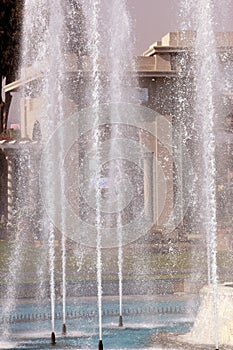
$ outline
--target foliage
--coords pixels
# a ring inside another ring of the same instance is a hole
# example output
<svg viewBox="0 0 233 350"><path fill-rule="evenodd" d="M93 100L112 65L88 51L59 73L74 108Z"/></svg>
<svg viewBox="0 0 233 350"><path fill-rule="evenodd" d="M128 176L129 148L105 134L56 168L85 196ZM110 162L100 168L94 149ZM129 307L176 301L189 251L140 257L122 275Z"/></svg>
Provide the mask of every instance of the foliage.
<svg viewBox="0 0 233 350"><path fill-rule="evenodd" d="M21 29L23 0L1 0L0 17L0 50L1 54L0 61L1 72L3 76L11 75L13 77L17 69L19 63L20 51L20 33Z"/></svg>
<svg viewBox="0 0 233 350"><path fill-rule="evenodd" d="M2 78L6 78L6 82L7 84L15 80L20 62L20 49L22 28L23 6L24 0L0 0L0 80L2 84ZM86 54L85 35L85 31L82 10L78 0L64 0L65 19L66 17L65 26L65 35L64 42L67 44L65 48L67 52L72 52L78 55ZM10 93L6 93L5 103L3 103L2 94L0 93L0 134L7 129L7 125L8 113L11 101L11 97ZM40 31L34 31L33 35L38 35L42 33L45 28L36 28ZM39 47L30 47L30 53L32 56ZM46 21L46 12L43 17L44 26L48 22L48 18ZM0 90L2 90L0 85Z"/></svg>
<svg viewBox="0 0 233 350"><path fill-rule="evenodd" d="M10 83L15 79L17 70L19 65L20 55L20 38L22 18L23 0L1 0L0 9L0 78L1 84L0 89L2 86L2 80L5 76L6 80L6 83ZM0 132L6 129L7 125L7 117L11 100L10 95L6 96L6 100L3 104L2 95L0 92L0 110L1 114L0 123Z"/></svg>

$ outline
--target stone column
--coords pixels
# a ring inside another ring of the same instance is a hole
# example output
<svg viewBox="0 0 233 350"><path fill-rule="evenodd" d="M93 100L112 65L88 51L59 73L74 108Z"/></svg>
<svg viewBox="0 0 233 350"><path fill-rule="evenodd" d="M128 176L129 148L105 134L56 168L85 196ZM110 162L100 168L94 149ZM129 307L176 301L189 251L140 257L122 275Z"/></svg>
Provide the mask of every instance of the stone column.
<svg viewBox="0 0 233 350"><path fill-rule="evenodd" d="M182 227L184 223L183 219L184 213L183 201L184 203L183 192L183 132L182 127L180 124L179 135L179 157L177 161L179 178L178 180L179 182L179 190L177 194L177 196L179 203L179 211L180 223Z"/></svg>
<svg viewBox="0 0 233 350"><path fill-rule="evenodd" d="M153 171L153 154L152 152L148 152L144 154L144 202L145 212L148 219L152 222L154 222L154 200Z"/></svg>
<svg viewBox="0 0 233 350"><path fill-rule="evenodd" d="M7 160L7 219L8 223L11 222L13 207L13 179L13 161L12 156L8 154L6 158Z"/></svg>
<svg viewBox="0 0 233 350"><path fill-rule="evenodd" d="M174 201L175 199L174 206L174 216L177 220L178 218L177 224L183 226L183 215L184 217L183 210L183 195L184 197L183 190L183 129L180 121L179 124L175 125L176 129L173 135L173 142L175 146L173 150L173 158L175 166L174 183L175 192Z"/></svg>
<svg viewBox="0 0 233 350"><path fill-rule="evenodd" d="M159 214L159 198L158 179L159 181L158 174L158 132L157 120L156 119L155 126L155 137L156 135L155 142L155 146L154 144L155 150L155 154L154 152L155 160L153 166L153 175L154 193L153 199L154 211L154 220L156 225L158 226Z"/></svg>
<svg viewBox="0 0 233 350"><path fill-rule="evenodd" d="M0 221L2 224L6 223L7 219L7 163L6 156L5 152L0 149L0 194Z"/></svg>

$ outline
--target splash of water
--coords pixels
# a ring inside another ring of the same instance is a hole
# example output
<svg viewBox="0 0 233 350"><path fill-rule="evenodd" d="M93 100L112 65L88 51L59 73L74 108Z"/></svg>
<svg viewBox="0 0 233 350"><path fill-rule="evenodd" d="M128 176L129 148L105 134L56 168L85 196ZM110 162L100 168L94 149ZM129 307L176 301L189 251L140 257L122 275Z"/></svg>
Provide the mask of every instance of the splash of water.
<svg viewBox="0 0 233 350"><path fill-rule="evenodd" d="M62 236L62 289L63 303L62 301L63 309L63 323L65 326L66 322L66 239L65 230L64 231L63 229ZM65 225L63 223L63 228L65 229Z"/></svg>
<svg viewBox="0 0 233 350"><path fill-rule="evenodd" d="M216 88L215 79L218 68L217 57L217 53L213 21L213 2L209 0L202 0L196 10L197 26L196 48L195 46L197 64L196 83L197 88L196 101L196 113L201 126L201 140L204 163L203 166L204 173L203 184L203 197L204 201L203 212L204 227L207 237L207 251L209 276L211 273L211 279L210 281L213 285L213 295L215 322L215 337L216 349L218 349L218 317L217 290L218 275L217 277L216 244L217 227L216 216L216 197L215 190L216 186L215 181L216 175L215 152L215 136L214 132L216 111L215 108L215 100Z"/></svg>
<svg viewBox="0 0 233 350"><path fill-rule="evenodd" d="M99 106L101 98L101 94L102 90L100 74L100 59L101 55L100 32L101 21L100 20L100 11L101 5L99 0L88 1L82 4L84 8L92 19L88 27L89 51L92 53L91 58L92 71L90 79L92 88L91 91L91 101L93 105L94 115L93 114L94 122L94 128L93 126L94 133L93 137L94 143L94 149L96 156L96 180L100 177L99 171L100 163L100 156L99 152L100 140L100 136L98 128L100 120L99 117ZM96 218L96 229L97 233L96 240L96 255L97 281L98 307L99 329L99 340L102 341L102 251L101 216L100 200L101 200L100 188L98 186L98 179L95 183L95 196Z"/></svg>
<svg viewBox="0 0 233 350"><path fill-rule="evenodd" d="M91 89L87 89L93 110L94 125L93 128L94 132L93 137L94 143L96 170L95 179L101 179L104 161L108 163L110 167L108 177L109 184L113 182L111 163L115 158L114 148L119 146L119 142L111 142L105 147L106 153L103 152L100 128L102 121L101 109L99 107L101 103L118 103L124 101L126 89L126 68L129 64L130 59L129 48L130 24L125 2L121 0L114 0L106 2L101 2L98 0L89 0L82 3L87 19L91 18L87 25L88 48L90 55L92 70L89 85ZM101 189L97 186L95 190L96 223L97 235L97 275L98 297L99 321L99 337L102 339L102 258L101 252L103 223L102 221L103 199L101 196ZM121 225L116 225L120 228L116 230L120 246L119 251L119 276L120 302L122 305L122 236ZM109 216L119 214L119 210L121 204L120 202L115 214L111 213ZM118 112L116 107L111 110L114 115ZM110 131L111 134L111 115L109 119ZM123 17L121 24L119 26L119 18ZM128 89L126 93L130 94ZM114 197L113 201L117 200Z"/></svg>
<svg viewBox="0 0 233 350"><path fill-rule="evenodd" d="M125 1L121 0L113 0L111 6L111 14L109 23L110 33L109 58L111 66L110 79L110 102L119 103L124 101L126 93L130 92L133 96L132 88L130 89L133 79L130 75L127 84L126 82L126 78L129 74L128 70L133 68L132 56L131 35L131 25L130 18ZM126 195L123 188L120 184L122 179L124 176L121 162L118 162L117 171L118 169L118 182L116 185L116 190L118 194L116 207L117 217L116 230L118 246L118 268L119 290L119 314L122 318L123 286L123 250L122 213L122 209L124 205ZM117 139L111 142L109 153L110 160L115 159L116 155L115 150L118 149L117 158L124 159L124 153L122 150L121 140ZM116 104L112 110L111 121L111 125L116 118L122 123L124 122L120 109L119 110ZM111 169L111 164L110 167L109 176L111 182L114 182L114 169ZM122 17L122 25L119 27L119 13Z"/></svg>
<svg viewBox="0 0 233 350"><path fill-rule="evenodd" d="M64 49L63 45L64 35L64 14L61 1L56 1L50 0L48 12L49 12L48 38L46 42L49 62L48 69L45 79L45 90L47 93L47 102L46 104L48 117L50 126L49 130L51 131L55 128L57 123L64 121L64 115L63 104L64 106L62 87L64 79L63 75L65 67L64 60ZM51 312L52 332L54 332L55 302L55 246L55 235L54 228L51 227L50 231L49 244L50 270L50 283L51 305ZM59 200L64 203L64 181L62 167L62 161L64 156L63 152L63 140L61 132L59 135L60 152L57 156L55 149L51 149L51 152L48 152L48 162L52 162L53 157L60 157L60 166L58 170L61 176L60 193L56 193L56 189L53 189L52 198L55 211L56 200ZM65 229L64 214L62 210L61 214L62 226L62 268L63 300L63 321L65 324L65 306L66 296L65 285L66 287L65 276L66 252L65 247ZM47 185L51 186L54 176L57 170L51 164L51 171L46 174L47 180ZM53 11L55 7L57 11ZM64 209L64 204L62 206Z"/></svg>
<svg viewBox="0 0 233 350"><path fill-rule="evenodd" d="M55 330L55 296L56 298L55 289L55 279L54 275L55 269L55 249L54 244L55 246L55 241L54 228L52 224L48 223L49 227L49 260L50 280L50 289L51 309L51 324L52 332L56 331Z"/></svg>
<svg viewBox="0 0 233 350"><path fill-rule="evenodd" d="M11 171L14 171L16 182L15 180L14 189L15 200L12 204L11 228L13 229L11 240L12 239L11 245L9 247L8 266L9 270L7 275L4 302L2 306L2 313L4 317L3 332L4 337L8 338L10 333L9 317L15 308L17 299L20 292L20 284L22 277L27 278L24 274L24 270L27 262L27 257L30 252L30 244L28 244L31 240L32 231L34 227L31 215L32 207L34 203L28 194L28 185L27 181L28 177L32 176L31 169L32 165L31 162L29 149L22 151L20 150L15 154L13 158L9 157L8 161L11 165Z"/></svg>
<svg viewBox="0 0 233 350"><path fill-rule="evenodd" d="M22 50L22 65L28 67L30 64L33 74L40 74L41 78L37 89L33 86L27 89L24 93L31 95L41 91L41 104L46 116L41 118L41 122L43 131L43 140L48 139L58 124L64 122L64 101L62 89L64 82L65 59L64 58L65 49L64 45L65 31L65 20L64 7L61 1L57 1L51 0L48 2L44 0L36 1L26 1L24 8L24 30ZM40 175L40 179L43 184L42 189L45 192L50 193L52 205L55 211L56 200L62 201L62 208L64 208L64 177L62 167L62 160L64 159L63 144L63 136L61 132L59 135L59 143L61 146L61 150L58 155L54 146L47 150L46 159L47 167L43 169ZM49 223L48 219L45 214L44 221L44 233L48 231L50 284L51 308L52 330L54 333L55 305L55 233L53 225ZM65 223L64 213L62 211L62 253L63 287L63 315L65 315L66 289L66 284L65 280L66 276ZM58 170L61 176L60 193L56 193L56 190L53 185L53 179ZM53 162L53 157L59 157L59 161L60 165L59 169L54 169ZM30 70L23 70L22 76L24 79Z"/></svg>
<svg viewBox="0 0 233 350"><path fill-rule="evenodd" d="M122 236L122 223L121 216L119 213L117 220L117 224L118 242L118 269L119 287L119 315L122 316L122 305L123 291L122 287L123 281L123 255Z"/></svg>
<svg viewBox="0 0 233 350"><path fill-rule="evenodd" d="M15 308L16 303L17 285L17 281L20 275L23 261L25 257L25 249L28 236L23 222L24 218L23 219L24 214L19 212L21 211L18 209L25 206L23 191L24 187L22 183L23 175L23 158L26 156L19 155L18 162L18 177L19 181L16 190L17 196L16 207L19 211L18 213L14 213L17 215L16 224L17 230L16 237L11 250L9 258L9 270L8 274L6 292L5 291L6 298L2 307L2 314L4 315L3 334L4 338L8 338L9 334L9 326L8 319L11 313Z"/></svg>
<svg viewBox="0 0 233 350"><path fill-rule="evenodd" d="M98 0L89 1L80 1L86 11L88 24L87 28L88 38L87 49L90 55L91 69L89 84L86 89L86 99L90 101L94 111L93 116L94 121L93 131L94 147L96 151L96 179L101 178L101 169L102 155L100 150L101 138L99 127L101 120L99 113L99 104L105 100L105 95L109 96L109 102L121 102L125 97L125 77L131 52L129 54L129 29L130 25L126 7L125 1L117 0L109 2L102 2ZM28 88L26 93L30 96L39 92L42 96L41 101L46 117L42 117L41 121L44 139L48 139L54 130L64 119L64 97L62 91L64 83L64 69L65 65L63 44L64 38L64 9L61 1L49 0L32 1L26 0L25 5L25 21L23 57L23 65L32 65L35 72L41 77L36 91ZM64 158L63 143L63 133L59 137L60 150L58 155L54 143L47 150L45 157L45 166L40 175L43 183L42 190L46 193L51 193L50 198L44 195L51 203L50 208L54 209L57 201L61 202L65 201L65 182L62 162ZM96 208L96 224L97 234L96 241L97 263L98 305L99 315L99 336L102 340L102 233L101 200L100 188L96 182L95 196ZM49 232L50 285L52 324L52 331L54 331L55 291L55 232L45 216L44 221L45 230ZM61 211L62 233L62 260L63 278L62 282L63 296L63 322L65 322L66 278L66 218ZM120 309L122 309L122 267L123 259L121 222L118 226L119 256L119 277ZM110 69L108 73L107 83L103 81L101 60L104 54L110 58ZM52 180L58 170L61 180L59 193L57 193ZM59 169L54 169L53 162L53 157L59 157ZM119 19L123 15L122 25L119 27ZM106 45L106 37L111 45ZM106 22L106 13L110 14ZM26 79L26 69L23 73ZM73 0L73 4L78 3ZM106 27L110 30L105 31Z"/></svg>
<svg viewBox="0 0 233 350"><path fill-rule="evenodd" d="M195 104L194 111L195 115L194 124L198 134L198 154L200 170L197 181L199 199L197 199L200 209L200 214L201 222L199 225L199 230L206 235L208 283L213 285L214 320L216 349L218 346L218 317L217 294L217 284L218 280L216 255L217 251L216 246L216 238L217 234L215 181L216 175L215 152L215 145L216 107L216 98L218 91L216 80L218 73L218 63L217 50L215 38L215 25L214 21L215 7L214 1L210 0L192 1L188 2L183 0L183 13L186 20L186 29L191 29L195 31L195 42L194 46L195 60L193 65L195 94Z"/></svg>

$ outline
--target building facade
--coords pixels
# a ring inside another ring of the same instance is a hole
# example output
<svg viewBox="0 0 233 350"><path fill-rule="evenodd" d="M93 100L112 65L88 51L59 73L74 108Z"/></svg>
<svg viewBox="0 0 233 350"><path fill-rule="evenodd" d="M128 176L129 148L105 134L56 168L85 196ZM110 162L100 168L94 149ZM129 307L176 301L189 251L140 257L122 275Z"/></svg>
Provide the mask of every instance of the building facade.
<svg viewBox="0 0 233 350"><path fill-rule="evenodd" d="M193 206L192 195L190 188L193 178L198 167L197 152L198 146L195 142L195 136L192 127L194 115L193 80L192 70L193 50L195 36L194 32L173 32L163 37L161 41L152 44L142 56L135 58L134 68L129 75L132 82L125 95L129 96L125 102L140 106L142 113L147 114L148 119L144 118L139 127L125 126L124 130L126 138L134 140L146 149L143 159L142 172L134 183L142 181L142 188L138 200L141 204L155 229L161 229L167 235L178 226L188 233L195 233L199 230L195 224L199 215L198 208ZM22 78L5 87L6 91L19 91L24 87L20 104L20 128L21 136L17 139L1 139L0 144L0 154L1 170L0 187L1 199L0 214L2 224L11 222L17 211L17 188L23 188L24 194L20 197L25 197L30 209L36 196L35 192L36 172L37 163L40 158L41 144L48 138L44 122L46 120L45 103L41 94L40 81L43 73L29 68L22 73ZM218 96L219 106L217 107L218 127L216 131L216 142L218 219L219 223L230 224L232 203L233 160L232 151L233 143L232 134L232 98L229 90L229 94ZM66 63L66 78L65 115L71 116L89 106L83 87L88 85L88 79L91 69L88 57L83 57L77 61L77 56L69 56ZM218 53L223 77L230 72L233 67L233 33L219 33L217 37ZM86 146L85 139L76 148L77 154L77 163L82 159L82 143ZM116 127L112 125L109 132L110 137L114 134L122 133L121 126ZM37 86L35 95L27 95L25 87ZM108 74L103 68L102 75L104 81ZM107 196L108 188L103 186L103 195ZM33 213L40 214L40 209L33 208ZM110 97L105 96L103 102L110 101ZM106 68L107 62L103 61L102 65ZM23 171L28 173L15 176ZM106 124L103 131L107 133ZM190 175L190 165L193 169ZM34 216L29 212L28 217ZM28 181L20 184L19 181ZM131 174L135 172L132 168Z"/></svg>

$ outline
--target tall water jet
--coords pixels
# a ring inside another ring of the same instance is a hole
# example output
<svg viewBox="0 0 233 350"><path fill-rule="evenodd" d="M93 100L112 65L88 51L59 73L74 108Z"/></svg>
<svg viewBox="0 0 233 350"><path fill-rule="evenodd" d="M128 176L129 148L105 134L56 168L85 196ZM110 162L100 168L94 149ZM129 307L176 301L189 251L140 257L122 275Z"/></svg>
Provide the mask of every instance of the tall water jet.
<svg viewBox="0 0 233 350"><path fill-rule="evenodd" d="M51 131L56 127L57 123L64 121L64 108L62 88L64 71L64 49L62 44L64 39L64 15L61 1L57 2L52 0L49 3L48 11L49 15L48 24L48 39L46 43L48 45L47 50L48 59L50 63L48 67L46 86L47 90L47 111L49 118L49 130ZM51 318L52 330L51 343L55 343L55 334L55 326L54 322L55 316L55 238L55 228L51 227L50 231L49 242L50 272L51 311ZM53 157L61 157L59 170L61 173L61 179L63 179L62 166L62 162L64 155L62 151L63 140L61 136L58 143L61 145L61 152L57 156L55 148L47 149L48 162L52 162ZM57 200L62 200L64 188L63 180L61 180L60 189L58 194L55 187L52 188L51 199L55 211L56 204ZM48 174L43 173L47 178L45 190L48 190L48 186L51 186L56 170L52 164L51 164ZM65 248L64 233L64 227L61 228L63 229L62 236L62 254L63 260L62 264L63 272L63 280L64 278ZM61 213L62 218L62 222L64 225L64 220L63 213ZM55 7L57 11L53 11ZM63 281L63 285L65 285L65 281Z"/></svg>
<svg viewBox="0 0 233 350"><path fill-rule="evenodd" d="M132 93L127 88L130 84L125 79L127 69L132 68L130 64L129 43L129 19L125 3L125 1L114 0L107 2L101 2L96 0L84 1L83 6L87 19L91 18L87 26L88 52L90 53L91 69L89 87L87 90L88 97L93 109L93 148L95 155L95 173L93 176L96 188L95 191L95 207L97 239L97 277L98 299L99 327L99 337L101 342L102 340L102 267L102 262L101 247L109 248L113 243L118 245L119 282L120 304L122 305L122 226L121 218L122 210L122 203L118 203L122 190L117 182L118 181L114 173L116 166L113 161L119 162L119 158L123 158L119 153L120 140L113 134L120 135L119 131L113 121L117 119L120 124L122 110L118 109L117 104L128 100ZM123 15L122 25L119 26L119 17ZM110 240L111 234L115 236L113 241ZM108 104L110 108L104 107L103 103ZM109 113L106 117L105 110ZM93 183L93 179L89 182Z"/></svg>
<svg viewBox="0 0 233 350"><path fill-rule="evenodd" d="M214 1L210 0L203 0L198 2L192 1L190 2L182 1L183 9L185 17L189 22L186 28L194 30L194 58L193 62L194 86L194 99L195 103L194 108L194 121L193 123L196 134L195 138L198 140L197 147L197 162L199 169L196 170L198 175L197 186L198 195L194 197L198 201L200 221L197 224L198 229L205 237L207 253L207 274L208 284L211 284L213 289L214 318L215 342L216 349L218 349L219 342L218 337L218 318L217 285L218 280L217 271L217 262L216 258L217 250L216 243L217 231L216 208L216 173L215 150L215 140L216 120L217 122L216 98L219 92L217 80L218 78L218 58L217 54L215 26L214 20L215 6Z"/></svg>
<svg viewBox="0 0 233 350"><path fill-rule="evenodd" d="M216 111L215 107L216 85L216 76L218 69L217 51L216 47L214 27L213 21L214 5L213 1L206 0L199 3L196 9L196 22L197 26L195 46L196 60L197 64L196 71L196 114L198 122L200 126L199 130L200 134L201 151L203 156L203 175L202 186L202 213L203 231L206 236L208 265L209 283L212 283L213 287L214 318L215 336L215 341L216 349L218 349L218 316L217 293L217 287L218 275L217 277L216 244L217 227L216 216L216 175L215 152L215 129Z"/></svg>
<svg viewBox="0 0 233 350"><path fill-rule="evenodd" d="M216 252L217 254L216 243L217 230L216 213L216 174L215 151L215 129L216 111L215 107L216 81L216 74L218 71L218 66L215 36L213 22L213 14L214 6L212 1L205 1L198 6L197 18L201 19L198 23L198 28L196 40L196 47L197 61L203 63L198 65L196 86L197 84L197 98L196 102L197 106L196 110L201 124L201 141L204 161L203 168L205 174L203 184L203 197L204 201L203 214L202 218L204 223L204 231L207 236L207 245L208 267L211 277L210 281L213 286L214 317L215 329L215 339L216 349L218 349L218 316L217 293L217 281L218 283ZM209 10L203 12L204 6Z"/></svg>
<svg viewBox="0 0 233 350"><path fill-rule="evenodd" d="M215 103L217 94L216 77L218 73L218 63L213 18L214 8L213 1L204 1L197 6L196 13L197 28L195 45L196 61L196 114L199 125L200 139L201 144L200 149L203 155L203 168L204 172L203 183L203 191L202 198L204 201L202 218L203 222L203 227L207 236L208 264L211 277L210 281L216 286L217 281L216 258L216 235L217 231L216 218L216 211L215 180L216 176L215 153L215 126L216 114ZM208 11L203 11L204 7Z"/></svg>
<svg viewBox="0 0 233 350"><path fill-rule="evenodd" d="M65 196L65 172L63 166L63 161L65 157L65 154L63 145L64 141L64 137L62 133L61 132L59 139L61 144L60 161L60 166L59 170L60 174L60 200L62 204L61 219L61 238L62 260L62 318L63 316L62 333L64 335L66 335L67 331L66 320L66 260L67 262L66 255L66 241L67 243L66 236L67 232L66 231L66 221L67 219L65 213L64 206L66 201ZM62 111L62 118L63 116L63 109Z"/></svg>
<svg viewBox="0 0 233 350"><path fill-rule="evenodd" d="M122 302L123 292L122 288L123 278L123 270L122 272L123 266L123 255L122 236L122 231L121 226L122 228L122 222L119 214L117 219L117 223L118 241L119 246L118 249L118 269L119 287L119 327L121 327L123 326L122 307Z"/></svg>
<svg viewBox="0 0 233 350"><path fill-rule="evenodd" d="M122 109L116 105L125 102L134 102L134 93L131 85L133 80L132 75L128 72L133 70L131 39L131 26L130 19L125 0L113 0L111 4L111 16L108 25L110 29L110 45L109 50L107 53L111 65L109 90L110 98L110 102L115 104L111 111L111 117L110 122L113 126L116 119L120 125L124 123L124 119L122 115ZM118 249L118 268L119 290L119 327L123 326L122 308L123 290L123 224L122 219L124 207L126 206L127 200L126 192L124 187L125 185L123 161L125 157L124 148L121 141L121 131L119 130L114 139L114 130L112 140L109 151L110 164L109 177L112 187L114 183L115 192L116 192L114 200L116 201L115 209L116 215L116 230ZM119 20L117 14L121 14L122 18L122 25L119 27ZM118 165L112 164L114 159L117 164ZM128 84L126 81L126 75L128 78ZM130 92L131 96L126 96Z"/></svg>
<svg viewBox="0 0 233 350"><path fill-rule="evenodd" d="M24 261L27 261L25 254L31 243L36 230L35 227L37 223L33 219L35 204L38 200L34 197L37 192L37 184L32 184L34 165L34 159L31 158L31 153L34 149L30 147L26 148L23 147L18 149L10 163L12 163L12 168L16 180L15 189L15 201L12 208L14 212L10 212L9 223L12 222L12 232L15 236L13 246L11 250L9 268L9 283L7 283L6 296L7 299L3 306L3 313L7 318L11 312L16 308L16 297L20 290L18 283L22 275ZM37 55L41 54L43 50L37 51L32 43L32 37L39 46L44 35L45 19L40 15L42 8L42 1L35 6L35 2L25 1L23 19L24 17L23 26L22 55L21 60L22 65L30 65ZM24 96L30 97L32 92L25 89L23 92ZM9 325L7 321L4 331L5 335L9 333ZM22 79L25 79L25 71L22 69ZM32 18L37 20L32 22Z"/></svg>
<svg viewBox="0 0 233 350"><path fill-rule="evenodd" d="M67 330L66 323L66 232L65 227L66 229L64 213L63 215L62 222L62 229L63 227L62 236L62 299L62 309L63 317L62 334L65 335L66 335ZM63 182L61 187L62 195L63 197L64 195L64 184Z"/></svg>
<svg viewBox="0 0 233 350"><path fill-rule="evenodd" d="M52 0L48 3L42 0L39 3L35 1L26 1L24 8L24 27L23 46L22 50L23 54L22 64L25 68L22 72L22 78L27 81L29 72L27 67L31 65L31 69L34 74L41 75L40 83L36 89L33 85L31 89L24 92L32 95L41 90L41 105L43 105L46 116L41 118L41 123L43 131L43 145L58 125L64 121L64 102L62 88L64 81L65 60L64 59L65 48L63 43L65 35L64 22L64 9L61 1L57 2ZM59 137L59 143L61 146L61 151L57 155L57 151L53 144L44 151L45 167L41 166L40 179L42 194L42 198L47 198L54 213L56 209L56 201L60 200L64 204L64 178L62 168L62 162L64 157L63 150L63 136L60 132ZM52 330L51 339L51 343L55 343L55 241L55 228L45 213L44 218L43 229L46 234L43 236L48 237L49 250L50 290L51 308L51 326ZM66 262L65 241L65 219L62 211L62 253L63 285L63 315L65 314L65 266ZM54 184L54 176L58 170L60 173L60 189L59 192ZM59 169L55 169L53 161L54 157L58 157L60 166ZM65 315L62 322L65 323Z"/></svg>
<svg viewBox="0 0 233 350"><path fill-rule="evenodd" d="M49 142L44 153L41 171L42 194L45 199L45 203L49 203L48 216L44 215L44 225L45 237L49 236L50 278L51 315L52 323L51 344L55 345L55 277L56 273L55 266L55 254L59 253L59 245L61 236L62 254L62 288L63 300L62 304L63 316L63 331L65 327L66 291L65 281L66 277L66 236L67 228L74 217L66 217L63 211L56 211L55 206L62 208L65 203L65 179L63 175L64 161L67 149L63 144L65 137L62 132L66 130L66 124L72 123L67 127L78 126L81 130L79 134L71 133L67 136L80 136L77 149L80 163L84 163L92 152L92 158L84 175L86 178L90 177L89 183L92 187L92 201L90 210L83 209L82 204L77 208L78 214L82 219L86 214L87 222L86 227L74 237L79 238L81 243L85 242L91 245L91 250L94 246L96 257L91 261L90 270L97 269L98 313L99 339L98 348L103 349L102 332L102 288L105 292L106 284L102 282L102 273L103 257L108 247L113 248L116 254L119 284L119 310L120 316L119 325L123 326L122 314L123 292L123 247L125 243L130 243L140 236L134 236L134 225L129 225L133 232L131 236L125 235L127 224L141 219L142 216L136 214L146 207L146 215L153 219L153 209L151 204L155 199L152 194L155 188L151 186L153 170L156 164L156 177L158 182L160 162L164 167L164 177L169 177L173 170L173 159L169 153L173 154L171 138L166 135L171 131L172 123L165 118L160 118L165 122L160 124L158 113L148 112L140 120L140 129L135 126L136 113L131 116L123 101L129 102L134 95L134 89L131 89L131 74L127 73L133 69L128 56L129 22L124 1L117 0L113 1L82 1L87 12L88 32L89 45L88 46L89 54L87 58L75 61L70 74L73 82L79 74L82 74L82 81L88 81L85 93L86 103L92 105L91 112L84 111L82 115L87 118L80 118L80 123L86 125L79 125L71 118L68 123L63 123L63 96L61 87L64 83L64 62L61 54L62 50L60 44L53 44L54 37L50 38L50 32L55 31L59 34L63 29L55 27L55 23L59 20L49 16L52 8L47 12L47 2L43 4L45 13L45 28L42 35L41 54L43 63L48 60L48 67L37 60L33 68L37 69L39 79L31 84L42 90L46 115L50 121L42 120L43 126L47 133L46 137L50 138L51 133L55 131L56 137L52 138L59 142ZM161 85L160 57L163 64L163 58L157 53L156 59L141 60L153 63L153 69L151 65L143 78L143 84L147 85L152 100L152 87L157 92ZM169 88L173 85L175 72L171 72L172 65L178 64L174 60L174 53L175 49L159 48L158 51L166 50L166 66L168 70L164 77L166 92L168 79L170 84ZM209 281L215 283L217 275L215 261L215 237L210 235L208 253L209 259ZM150 232L149 238L153 235L154 241L146 242L148 249L158 249L158 253L164 253L163 249L172 248L173 242L163 242L162 233ZM212 125L208 130L208 137L211 133L210 151L204 153L207 160L200 172L210 170L212 175L208 178L213 189L214 170L209 163L213 162L212 131ZM211 222L211 230L214 226L214 210L209 214L205 212L207 206L214 201L214 196L209 194L205 184L205 191L200 200L203 204L204 218ZM170 281L153 283L152 293L162 292L157 285L162 286L163 290L174 292L175 288L179 289L183 281L177 283L173 275ZM129 211L123 209L128 205L127 198L131 196L127 180L135 177L131 187L145 187L139 191L140 195L134 198L137 203L131 206ZM212 101L208 99L203 110L196 107L196 114L210 113L210 125L213 119L212 106ZM173 112L173 106L164 106L168 100L163 101L163 95L154 109L160 108L164 114L168 111ZM144 276L140 275L138 280L136 275L124 286L127 292L131 291L131 286L135 282L145 281ZM54 219L53 211L59 214L60 232L49 221L51 215ZM144 269L146 264L154 269L149 256L147 261L141 258L143 266L143 273L147 277L152 270ZM156 219L159 223L160 212L158 203L161 199L156 189ZM61 5L54 0L51 7L57 7L60 21L63 15ZM138 248L136 259L139 260L139 254L144 248L144 241L142 237L136 248ZM148 225L143 222L139 228L140 234L148 233ZM168 310L163 306L161 313L179 312L179 308ZM88 196L89 188L83 180L84 195ZM201 230L206 234L210 227L209 221ZM156 149L156 156L159 161L153 165L153 153ZM153 312L157 313L159 309L149 307L146 312ZM168 209L172 210L170 205L173 200L173 193L171 199L167 205ZM200 139L205 147L206 143L205 135ZM161 150L163 141L169 150ZM152 73L156 63L159 72ZM212 74L211 70L205 77L207 81ZM131 147L125 151L126 144L131 142ZM157 248L157 236L159 236L158 240L162 247ZM174 188L170 186L165 189L173 192ZM143 292L150 293L143 284ZM122 18L122 25L119 26L118 18ZM207 83L207 93L212 92ZM140 105L140 117L144 112ZM129 156L131 163L127 162L126 156ZM218 340L216 336L215 344L218 348ZM74 232L78 231L80 226L76 226ZM159 256L150 250L155 258ZM213 288L213 295L216 295L216 288ZM138 308L136 319L140 318ZM185 250L190 242L185 242ZM196 78L195 83L198 87L199 82ZM48 39L49 45L43 44ZM141 174L136 174L139 167ZM110 108L105 107L109 101ZM136 268L129 267L130 272ZM160 134L165 137L159 140ZM147 255L143 250L143 258ZM61 126L60 133L56 130ZM81 99L77 93L76 99ZM135 146L136 152L131 152ZM151 282L148 277L148 287ZM51 47L55 52L50 53ZM199 48L197 44L197 58ZM192 71L199 71L196 67ZM140 158L143 152L145 157ZM77 167L74 172L77 176ZM76 287L78 291L83 288ZM104 15L107 20L102 20ZM198 73L204 75L204 71ZM162 258L168 258L163 254ZM183 141L181 136L179 142ZM77 178L74 185L78 183ZM155 78L151 78L155 73ZM104 107L100 105L104 102ZM88 172L92 166L92 171ZM165 182L161 182L163 187ZM92 234L94 230L94 240ZM198 102L199 94L196 99Z"/></svg>
<svg viewBox="0 0 233 350"><path fill-rule="evenodd" d="M96 250L97 288L98 308L99 330L99 349L103 348L102 341L102 244L101 221L101 209L100 205L101 199L101 195L99 183L101 175L100 172L100 161L101 157L100 150L100 132L98 128L100 123L99 108L102 96L102 90L100 74L101 69L100 68L101 46L100 41L100 29L101 25L100 12L101 4L99 0L92 0L86 9L90 11L89 15L92 19L88 28L89 49L92 54L92 70L90 78L92 88L91 91L91 100L93 107L93 138L96 163L96 170L94 187L95 195L95 200L96 216L95 220L96 232Z"/></svg>
<svg viewBox="0 0 233 350"><path fill-rule="evenodd" d="M55 241L54 228L51 223L49 229L49 259L50 279L50 290L51 310L51 330L52 328L51 341L53 343L55 343L55 297L56 299L55 290L55 276L54 278L55 270Z"/></svg>

